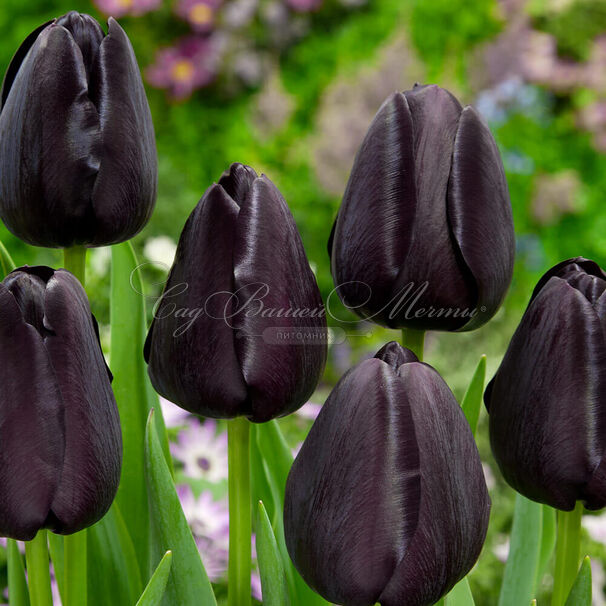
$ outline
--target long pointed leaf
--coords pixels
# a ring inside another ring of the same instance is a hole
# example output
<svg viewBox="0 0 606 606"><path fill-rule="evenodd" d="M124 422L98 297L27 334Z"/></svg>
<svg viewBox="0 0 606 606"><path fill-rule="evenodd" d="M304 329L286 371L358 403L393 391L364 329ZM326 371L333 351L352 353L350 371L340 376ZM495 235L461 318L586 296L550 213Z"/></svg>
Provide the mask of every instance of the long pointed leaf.
<svg viewBox="0 0 606 606"><path fill-rule="evenodd" d="M105 606L109 604L134 604L142 591L143 585L134 546L116 502L110 510L101 521L89 528L88 533L88 606Z"/></svg>
<svg viewBox="0 0 606 606"><path fill-rule="evenodd" d="M564 606L591 606L592 602L592 579L590 559L587 555L582 563L578 574Z"/></svg>
<svg viewBox="0 0 606 606"><path fill-rule="evenodd" d="M11 256L6 248L2 242L0 242L0 271L2 271L2 277L6 276L9 273L13 270L16 266Z"/></svg>
<svg viewBox="0 0 606 606"><path fill-rule="evenodd" d="M152 410L147 423L145 441L145 475L147 483L152 525L152 563L158 563L168 549L173 552L173 561L165 592L161 603L165 606L216 606L216 600L193 537L182 509L157 433Z"/></svg>
<svg viewBox="0 0 606 606"><path fill-rule="evenodd" d="M262 501L258 502L258 521L256 539L256 547L263 593L263 606L288 606L289 602L286 586L286 579L282 560L273 530Z"/></svg>
<svg viewBox="0 0 606 606"><path fill-rule="evenodd" d="M539 554L539 559L537 569L536 587L538 587L542 578L546 571L556 544L556 511L551 507L547 505L543 505L542 521L541 544Z"/></svg>
<svg viewBox="0 0 606 606"><path fill-rule="evenodd" d="M462 408L474 436L476 432L480 413L486 372L486 356L482 355L463 399L462 404Z"/></svg>
<svg viewBox="0 0 606 606"><path fill-rule="evenodd" d="M542 521L542 505L529 500L517 493L513 524L511 533L509 554L505 569L499 600L499 606L517 606L530 603L534 593L540 549Z"/></svg>
<svg viewBox="0 0 606 606"><path fill-rule="evenodd" d="M449 592L444 601L445 606L475 606L475 604L467 578L465 577Z"/></svg>
<svg viewBox="0 0 606 606"><path fill-rule="evenodd" d="M157 567L144 591L140 598L137 602L136 606L157 606L160 604L165 591L172 563L172 551L167 551Z"/></svg>
<svg viewBox="0 0 606 606"><path fill-rule="evenodd" d="M149 571L149 541L150 525L144 471L144 442L145 426L151 405L149 397L151 393L142 351L146 334L145 303L142 283L135 254L130 242L112 246L111 292L110 309L111 333L110 366L114 375L113 388L120 413L123 441L123 460L120 486L116 499L137 550L139 569L143 572ZM157 406L158 429L164 452L168 454L168 445L161 419L161 412Z"/></svg>
<svg viewBox="0 0 606 606"><path fill-rule="evenodd" d="M259 500L263 500L270 520L282 559L288 586L290 599L292 606L326 606L328 603L308 586L296 570L289 557L285 542L283 520L284 492L289 471L293 461L293 457L281 432L278 424L275 420L270 422L256 425L253 437L256 443L251 449L252 457L259 456L262 461L252 464L259 472L253 471L253 482L262 469L265 475L264 486L269 494L263 495L252 494Z"/></svg>
<svg viewBox="0 0 606 606"><path fill-rule="evenodd" d="M8 585L9 593L9 606L30 606L29 594L25 574L24 564L16 541L8 538L7 545Z"/></svg>

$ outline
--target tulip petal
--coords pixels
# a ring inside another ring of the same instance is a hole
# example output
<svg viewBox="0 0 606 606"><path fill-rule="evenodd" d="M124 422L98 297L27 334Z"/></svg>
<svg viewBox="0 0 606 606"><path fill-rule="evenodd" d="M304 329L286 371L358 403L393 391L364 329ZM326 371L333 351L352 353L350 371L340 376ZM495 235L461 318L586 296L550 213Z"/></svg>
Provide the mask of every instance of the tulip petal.
<svg viewBox="0 0 606 606"><path fill-rule="evenodd" d="M467 331L479 327L492 317L502 302L512 277L515 245L512 212L503 166L495 141L488 127L474 109L469 106L462 110L455 141L448 190L448 217L453 235L463 261L469 269L475 281L478 295L476 307L478 313L462 328Z"/></svg>
<svg viewBox="0 0 606 606"><path fill-rule="evenodd" d="M31 540L46 521L59 480L64 451L64 407L56 376L41 337L33 326L24 322L14 297L5 285L0 282L0 382L2 386L2 406L0 410L0 512L0 535L22 540Z"/></svg>
<svg viewBox="0 0 606 606"><path fill-rule="evenodd" d="M485 396L489 405L490 433L493 452L505 478L514 488L529 498L562 510L572 510L578 498L599 463L606 446L606 416L599 402L606 391L606 378L601 370L606 362L606 343L601 322L594 308L582 293L576 290L561 278L552 276L534 297L513 337L504 359Z"/></svg>
<svg viewBox="0 0 606 606"><path fill-rule="evenodd" d="M407 228L412 232L410 247L393 287L392 297L405 297L407 303L400 312L394 326L406 325L411 328L453 330L459 328L469 320L467 313L474 306L476 298L474 280L465 267L457 259L451 238L445 202L456 131L462 107L449 92L436 86L418 86L405 93L414 126L414 166L417 202L414 224ZM412 222L410 215L404 215L405 219ZM413 294L420 290L418 297Z"/></svg>
<svg viewBox="0 0 606 606"><path fill-rule="evenodd" d="M257 173L249 166L239 163L233 163L230 167L228 171L224 172L220 178L218 183L236 203L240 207L252 188L252 185L257 178Z"/></svg>
<svg viewBox="0 0 606 606"><path fill-rule="evenodd" d="M438 373L427 364L410 363L400 366L399 372L412 414L420 457L420 505L417 529L391 579L378 600L382 606L424 606L434 604L456 584L472 568L480 554L488 527L490 503L477 447L464 415L453 394Z"/></svg>
<svg viewBox="0 0 606 606"><path fill-rule="evenodd" d="M108 23L108 33L101 43L96 63L91 74L90 95L99 113L101 130L103 134L100 167L93 191L92 198L95 219L94 246L116 243L131 238L144 227L152 213L155 202L157 186L157 160L153 124L139 69L130 41L118 23L110 17Z"/></svg>
<svg viewBox="0 0 606 606"><path fill-rule="evenodd" d="M418 439L404 383L388 365L376 358L363 362L344 376L328 398L293 464L287 483L284 515L286 543L292 559L304 579L327 600L350 606L370 606L375 604L408 548L417 527L421 496Z"/></svg>
<svg viewBox="0 0 606 606"><path fill-rule="evenodd" d="M238 212L238 206L219 185L213 185L207 191L190 216L182 232L173 266L147 338L145 352L149 375L156 390L166 398L191 412L217 418L228 418L250 412L250 406L247 402L247 392L235 349L232 322L233 289L232 274L232 258Z"/></svg>
<svg viewBox="0 0 606 606"><path fill-rule="evenodd" d="M75 11L71 11L57 19L56 23L69 31L80 50L82 54L82 58L88 80L98 52L101 43L104 37L104 33L99 24L94 18L86 14L81 14Z"/></svg>
<svg viewBox="0 0 606 606"><path fill-rule="evenodd" d="M0 93L0 112L5 103L15 78L20 68L22 63L41 32L55 20L51 20L41 25L32 31L24 40L13 56L4 76Z"/></svg>
<svg viewBox="0 0 606 606"><path fill-rule="evenodd" d="M388 326L392 325L390 304L384 309L385 303L391 299L392 285L398 274L410 244L411 234L417 208L413 151L413 124L406 97L399 93L394 93L383 104L375 117L357 154L334 228L332 252L332 273L339 296L346 305L365 317Z"/></svg>
<svg viewBox="0 0 606 606"><path fill-rule="evenodd" d="M234 288L240 301L240 312L234 316L234 327L240 332L236 334L236 349L251 401L251 420L258 422L288 414L303 405L315 388L324 368L326 357L326 324L321 296L307 258L294 220L281 194L269 179L262 176L255 180L250 191L243 201L238 218L234 248Z"/></svg>
<svg viewBox="0 0 606 606"><path fill-rule="evenodd" d="M100 131L97 111L88 97L88 86L81 52L68 30L53 23L41 32L22 63L15 77L0 116L0 212L7 227L27 242L37 245L66 247L86 240L91 228L90 197L99 166Z"/></svg>
<svg viewBox="0 0 606 606"><path fill-rule="evenodd" d="M53 519L49 519L49 525L53 531L63 534L71 533L89 526L100 519L109 508L115 496L120 478L122 444L118 412L100 345L93 324L88 300L82 287L75 277L65 270L57 270L47 284L45 311L45 323L53 333L45 336L45 345L56 373L64 404L65 426L65 451L60 482L51 506Z"/></svg>

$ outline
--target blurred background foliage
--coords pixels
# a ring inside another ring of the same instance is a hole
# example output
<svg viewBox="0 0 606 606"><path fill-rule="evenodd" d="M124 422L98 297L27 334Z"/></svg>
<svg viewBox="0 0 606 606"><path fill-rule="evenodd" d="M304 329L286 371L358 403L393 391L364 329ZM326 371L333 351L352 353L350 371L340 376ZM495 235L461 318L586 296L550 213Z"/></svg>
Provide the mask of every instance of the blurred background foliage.
<svg viewBox="0 0 606 606"><path fill-rule="evenodd" d="M325 298L333 287L325 243L357 148L376 110L389 92L410 88L416 81L439 84L479 109L496 135L508 177L517 236L517 259L513 283L503 308L489 324L470 334L428 334L425 359L440 371L460 399L481 353L488 354L488 375L493 375L539 275L558 261L582 254L605 266L606 255L606 0L338 0L94 0L2 0L0 11L0 67L4 70L23 38L40 23L73 9L92 14L103 21L109 13L117 16L130 37L146 81L156 131L159 161L159 194L155 215L134 243L143 262L150 312L160 291L183 223L205 190L234 161L248 163L274 180L290 205ZM512 491L504 485L491 458L484 412L478 438L493 498L492 525L484 553L470 579L478 605L495 605L512 511ZM344 370L399 334L354 319L338 304L331 311L347 321L348 340L331 347L327 372L314 401L321 402ZM109 268L108 249L96 249L88 257L88 290L107 344ZM595 604L605 604L603 595L606 522L595 516L587 526L584 550L598 557L594 560ZM29 248L0 227L0 237L19 263L61 265L60 251ZM294 416L281 422L294 448L307 432L310 423Z"/></svg>

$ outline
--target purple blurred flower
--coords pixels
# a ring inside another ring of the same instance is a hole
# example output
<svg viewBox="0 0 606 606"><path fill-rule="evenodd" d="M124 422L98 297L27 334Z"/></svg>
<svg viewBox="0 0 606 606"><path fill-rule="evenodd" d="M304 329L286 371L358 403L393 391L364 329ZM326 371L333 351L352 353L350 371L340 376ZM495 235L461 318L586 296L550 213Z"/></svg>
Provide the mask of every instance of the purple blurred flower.
<svg viewBox="0 0 606 606"><path fill-rule="evenodd" d="M187 427L178 433L178 442L171 444L171 452L176 459L183 463L185 476L195 479L205 479L212 483L216 483L227 478L228 472L227 449L227 432L222 432L218 436L216 432L217 424L215 420L206 420L203 424L196 418L192 417Z"/></svg>
<svg viewBox="0 0 606 606"><path fill-rule="evenodd" d="M193 31L200 33L206 32L212 29L214 25L216 11L220 6L223 0L180 0L175 7L176 14L188 22Z"/></svg>
<svg viewBox="0 0 606 606"><path fill-rule="evenodd" d="M305 419L314 421L317 417L322 407L321 404L314 403L310 401L305 404L299 409L296 412L296 414Z"/></svg>
<svg viewBox="0 0 606 606"><path fill-rule="evenodd" d="M176 99L183 99L189 96L193 91L210 83L215 76L217 57L212 38L204 38L192 36L179 40L176 46L163 49L157 52L155 63L147 68L146 77L154 87L168 89L172 97Z"/></svg>
<svg viewBox="0 0 606 606"><path fill-rule="evenodd" d="M323 0L286 0L287 5L293 10L301 13L314 11L320 8L322 4Z"/></svg>
<svg viewBox="0 0 606 606"><path fill-rule="evenodd" d="M117 18L128 15L138 16L157 9L161 6L163 0L93 0L96 7L103 13Z"/></svg>
<svg viewBox="0 0 606 606"><path fill-rule="evenodd" d="M165 424L168 428L181 427L187 424L191 416L188 412L162 397L159 398Z"/></svg>
<svg viewBox="0 0 606 606"><path fill-rule="evenodd" d="M208 576L211 581L217 581L224 580L228 565L229 545L229 518L228 503L226 499L215 501L210 491L204 491L196 499L190 486L185 484L177 486L177 492L186 518L190 526ZM257 599L261 599L261 585L258 573L253 569L251 576L252 595ZM256 561L255 538L253 534L252 541L252 558Z"/></svg>

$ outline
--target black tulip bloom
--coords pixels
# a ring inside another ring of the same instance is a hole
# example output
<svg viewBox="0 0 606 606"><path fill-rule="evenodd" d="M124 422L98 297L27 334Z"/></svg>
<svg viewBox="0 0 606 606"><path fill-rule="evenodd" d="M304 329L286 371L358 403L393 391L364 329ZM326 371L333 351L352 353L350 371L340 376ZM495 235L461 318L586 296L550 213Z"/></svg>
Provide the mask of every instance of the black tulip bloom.
<svg viewBox="0 0 606 606"><path fill-rule="evenodd" d="M47 267L23 267L10 273L0 285L0 458L0 535L22 540L31 540L39 529L46 528L60 534L69 534L90 526L101 518L109 508L117 491L120 475L122 445L118 413L110 383L111 379L100 347L96 322L92 316L86 294L75 277L65 270L53 270Z"/></svg>
<svg viewBox="0 0 606 606"><path fill-rule="evenodd" d="M548 271L537 284L525 313L495 376L488 386L484 398L489 413L491 446L496 460L507 482L525 497L562 510L573 510L577 501L583 501L588 509L601 509L606 503L606 274L595 262L579 257L562 262Z"/></svg>
<svg viewBox="0 0 606 606"><path fill-rule="evenodd" d="M266 421L292 412L301 406L313 392L322 373L326 357L326 323L322 299L293 218L284 199L273 183L264 175L259 177L251 167L234 163L218 182L208 189L188 219L180 238L175 260L146 341L144 353L152 383L160 394L191 412L215 418L228 418L243 415L256 422Z"/></svg>
<svg viewBox="0 0 606 606"><path fill-rule="evenodd" d="M328 601L350 606L403 606L423 606L433 604L470 570L480 554L488 526L490 504L477 447L466 420L451 391L433 367L419 362L412 352L391 341L374 358L364 361L346 373L331 393L294 462L286 486L284 521L287 548L294 564L306 582Z"/></svg>
<svg viewBox="0 0 606 606"><path fill-rule="evenodd" d="M156 196L157 164L153 125L140 73L130 41L118 23L110 17L106 35L96 20L86 14L71 13L42 25L27 37L13 58L6 72L0 95L0 217L11 232L29 244L52 247L65 247L82 244L92 246L112 244L129 239L144 227L152 212Z"/></svg>
<svg viewBox="0 0 606 606"><path fill-rule="evenodd" d="M481 326L493 316L503 300L512 276L514 255L514 237L511 207L503 167L496 144L486 124L472 106L462 107L452 94L436 86L416 86L412 90L391 94L379 109L357 154L329 244L333 276L340 299L360 315L387 327L441 330L470 330Z"/></svg>

